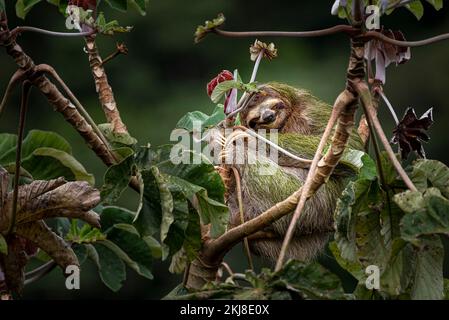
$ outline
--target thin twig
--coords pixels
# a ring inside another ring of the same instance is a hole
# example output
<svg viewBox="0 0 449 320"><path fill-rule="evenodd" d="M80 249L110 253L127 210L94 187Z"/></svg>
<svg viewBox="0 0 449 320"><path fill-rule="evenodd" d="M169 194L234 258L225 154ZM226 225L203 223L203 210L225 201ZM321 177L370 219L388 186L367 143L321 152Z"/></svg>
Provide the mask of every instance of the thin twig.
<svg viewBox="0 0 449 320"><path fill-rule="evenodd" d="M311 31L300 31L296 32L280 31L245 31L241 32L227 31L219 29L215 29L214 32L218 35L226 37L238 38L257 37L290 37L297 38L318 37L332 35L342 33L348 34L351 37L357 37L366 40L376 39L386 43L392 44L401 47L415 47L424 46L449 39L449 33L439 35L426 39L415 41L402 41L390 38L379 32L375 31L370 31L360 34L357 28L346 25L339 25L326 29Z"/></svg>
<svg viewBox="0 0 449 320"><path fill-rule="evenodd" d="M245 38L250 37L254 38L259 37L292 37L296 38L315 37L325 36L334 34L343 33L347 33L351 34L356 30L352 27L347 25L338 25L325 29L310 31L288 32L290 31L245 31L241 32L227 31L219 29L214 29L214 32L219 35L227 37L240 38Z"/></svg>
<svg viewBox="0 0 449 320"><path fill-rule="evenodd" d="M21 34L26 32L30 32L37 33L50 36L61 37L84 37L89 36L97 32L95 29L89 31L83 32L73 32L69 33L65 32L59 32L51 31L39 28L28 26L19 26L11 30L11 36L16 37Z"/></svg>
<svg viewBox="0 0 449 320"><path fill-rule="evenodd" d="M24 283L25 286L35 282L41 279L45 276L49 274L58 265L53 261L50 262L30 272L32 275L27 274Z"/></svg>
<svg viewBox="0 0 449 320"><path fill-rule="evenodd" d="M116 46L116 50L102 61L101 65L103 66L107 63L112 60L116 57L121 54L126 55L128 54L128 48L122 43L117 43Z"/></svg>
<svg viewBox="0 0 449 320"><path fill-rule="evenodd" d="M382 98L388 107L391 114L394 119L396 125L400 124L399 123L399 120L395 111L392 105L386 96L383 92L384 91L379 90L378 92L379 94Z"/></svg>
<svg viewBox="0 0 449 320"><path fill-rule="evenodd" d="M228 119L233 117L240 112L246 107L246 105L252 97L254 94L255 93L246 94L246 91L244 95L243 94L237 105L236 110L235 110L227 115L226 118Z"/></svg>
<svg viewBox="0 0 449 320"><path fill-rule="evenodd" d="M366 116L369 122L373 123L374 128L384 147L390 160L392 163L395 169L406 185L409 190L414 191L418 191L416 187L408 176L407 174L398 160L391 146L373 109L371 95L368 86L363 82L356 85L356 89L360 96L360 99L365 112L365 116Z"/></svg>
<svg viewBox="0 0 449 320"><path fill-rule="evenodd" d="M225 122L227 127L231 127L235 122L235 115L242 111L253 95L253 93L247 94L249 93L245 91L238 102L235 110L226 116L226 118ZM253 83L256 79L258 70L262 59L264 54L264 51L262 50L257 57L255 62L250 80L250 83Z"/></svg>
<svg viewBox="0 0 449 320"><path fill-rule="evenodd" d="M227 263L223 261L221 264L222 267L226 270L230 277L231 275L231 278L234 274L234 273L230 267Z"/></svg>
<svg viewBox="0 0 449 320"><path fill-rule="evenodd" d="M25 274L25 278L28 279L32 278L40 274L45 270L49 269L50 268L56 267L57 265L55 261L51 260L40 266L30 271Z"/></svg>
<svg viewBox="0 0 449 320"><path fill-rule="evenodd" d="M20 110L20 116L18 130L18 135L16 151L15 169L14 178L13 194L12 209L11 218L7 234L14 232L16 222L17 210L19 188L20 170L21 166L22 148L23 139L25 123L26 116L31 85L30 81L24 81L22 88L22 94Z"/></svg>
<svg viewBox="0 0 449 320"><path fill-rule="evenodd" d="M233 130L239 129L243 131L247 134L255 138L260 140L280 152L292 159L298 161L302 168L309 168L313 160L306 159L293 154L272 141L258 134L253 130L243 126L235 126ZM232 144L236 140L244 137L237 132L239 131L234 131L238 133L234 137L231 136L227 138L226 143L228 145Z"/></svg>
<svg viewBox="0 0 449 320"><path fill-rule="evenodd" d="M14 73L9 82L6 90L2 100L0 104L0 118L5 108L10 96L12 92L16 87L19 83L25 80L25 72L19 69Z"/></svg>
<svg viewBox="0 0 449 320"><path fill-rule="evenodd" d="M260 64L261 61L263 57L264 53L263 49L259 54L256 59L252 73L250 80L250 83L254 82L256 80L257 74Z"/></svg>
<svg viewBox="0 0 449 320"><path fill-rule="evenodd" d="M236 183L237 198L238 202L240 218L240 224L244 224L245 220L244 216L244 212L242 194L241 181L240 176L238 170L234 167L230 168L232 169ZM248 238L245 237L243 240L244 247L246 256L247 256L249 266L251 270L254 270L254 266L250 250Z"/></svg>
<svg viewBox="0 0 449 320"><path fill-rule="evenodd" d="M369 31L359 36L362 38L373 39L377 39L387 43L401 47L415 47L424 46L436 43L445 40L449 40L449 33L442 34L437 36L417 41L402 41L393 39L386 36L379 32L373 31Z"/></svg>

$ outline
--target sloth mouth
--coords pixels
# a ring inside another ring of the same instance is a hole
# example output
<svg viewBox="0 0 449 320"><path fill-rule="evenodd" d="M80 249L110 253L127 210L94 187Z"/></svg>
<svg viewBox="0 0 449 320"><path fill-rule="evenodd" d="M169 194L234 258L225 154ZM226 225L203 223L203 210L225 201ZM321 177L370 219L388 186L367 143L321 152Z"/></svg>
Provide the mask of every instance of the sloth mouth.
<svg viewBox="0 0 449 320"><path fill-rule="evenodd" d="M252 129L263 128L264 126L268 126L274 122L275 122L276 118L274 117L264 121L260 121L260 120L256 118L252 119L248 122L248 126Z"/></svg>

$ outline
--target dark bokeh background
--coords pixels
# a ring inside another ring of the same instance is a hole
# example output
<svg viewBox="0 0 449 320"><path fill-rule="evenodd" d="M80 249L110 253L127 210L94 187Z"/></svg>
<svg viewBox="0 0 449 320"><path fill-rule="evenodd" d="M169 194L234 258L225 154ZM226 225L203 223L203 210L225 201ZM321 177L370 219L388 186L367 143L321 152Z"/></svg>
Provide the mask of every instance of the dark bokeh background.
<svg viewBox="0 0 449 320"><path fill-rule="evenodd" d="M209 112L214 109L205 92L205 84L221 70L238 68L244 79L249 79L252 68L247 48L255 39L233 39L211 36L197 46L193 44L193 33L197 25L221 12L227 17L227 29L236 30L308 30L326 27L343 22L330 15L332 1L200 0L151 0L148 16L143 17L133 12L126 15L105 10L109 19L115 17L124 25L134 25L134 32L116 38L102 37L98 42L104 57L114 50L116 41L124 41L130 50L129 55L120 57L107 64L108 74L123 118L132 133L141 143L162 144L169 141L169 134L179 118L187 112L195 110ZM432 141L426 147L428 157L438 159L449 165L449 155L447 151L447 128L449 120L449 42L443 42L424 48L412 49L412 60L405 65L389 67L385 92L401 116L407 107L414 107L419 115L430 107L434 107L435 123L431 130ZM348 40L343 34L317 39L274 39L279 51L279 58L269 63L263 61L258 78L260 82L275 80L310 89L317 96L330 103L343 88L348 54ZM35 34L25 34L18 40L28 54L38 63L50 63L76 94L84 105L98 122L104 121L97 99L86 55L83 51L83 40L79 38L52 38ZM61 273L57 270L43 280L26 288L23 298L160 298L180 281L180 277L167 274L167 264L155 265L155 280L150 281L136 276L133 271L128 270L128 279L120 292L115 295L102 284L92 265L87 264L82 271L81 291L66 291ZM97 178L97 185L101 184L105 167L85 145L83 141L59 114L55 113L39 93L33 91L30 111L27 122L27 129L34 128L57 131L72 143L75 155ZM436 13L431 6L425 4L426 14L420 23L405 9L398 10L393 16L384 18L383 23L390 28L402 30L410 41L449 31L449 6ZM53 30L64 30L64 19L52 6L42 3L33 10L24 22L15 18L11 2L7 0L10 27L26 24ZM1 132L15 132L18 118L18 97L16 93L0 123ZM3 91L16 67L10 57L0 51L0 87ZM229 258L231 265L238 269L243 267L240 248L236 248ZM136 206L136 196L128 191L123 197L122 204L132 209ZM391 132L392 120L383 106L380 113L387 132Z"/></svg>

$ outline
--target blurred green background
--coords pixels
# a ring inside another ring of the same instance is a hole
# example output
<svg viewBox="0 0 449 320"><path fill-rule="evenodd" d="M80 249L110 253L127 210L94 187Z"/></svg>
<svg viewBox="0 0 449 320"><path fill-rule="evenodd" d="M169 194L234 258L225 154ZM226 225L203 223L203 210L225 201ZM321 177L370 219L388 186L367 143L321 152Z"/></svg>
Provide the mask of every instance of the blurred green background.
<svg viewBox="0 0 449 320"><path fill-rule="evenodd" d="M98 42L103 57L114 51L116 41L124 42L129 49L129 55L116 58L106 67L122 116L132 134L143 144L159 145L168 142L170 132L180 117L189 111L200 110L207 113L214 109L206 94L205 84L221 70L238 68L244 79L248 80L252 69L248 48L255 39L238 39L222 38L212 35L198 45L193 44L193 33L197 25L221 12L227 17L226 29L233 30L308 30L323 28L344 22L329 14L333 1L201 0L151 0L148 14L143 17L134 12L127 14L116 13L103 6L108 19L117 18L122 25L134 25L133 32L113 38L101 37ZM405 65L389 67L385 91L401 117L407 107L415 107L419 116L430 107L434 107L435 123L430 131L432 139L425 147L428 157L438 159L449 164L447 149L447 127L449 120L449 42L441 42L425 48L412 48L412 60ZM311 90L317 96L331 104L343 87L349 52L348 38L344 35L335 35L330 37L311 39L264 39L276 42L280 57L271 62L263 62L258 77L259 82L275 80ZM151 281L138 277L130 270L124 287L117 293L110 292L101 282L93 266L85 263L82 275L80 291L66 291L61 271L57 270L39 282L26 287L23 298L139 298L160 298L180 282L180 276L169 275L167 263L158 263L154 271L155 279ZM98 102L86 55L83 50L84 41L79 38L53 38L28 32L19 38L19 42L36 63L47 63L53 66L99 123L105 121ZM74 130L53 110L39 93L33 91L27 122L27 130L34 128L57 131L72 143L75 155L96 178L100 187L105 168ZM449 31L449 6L437 12L429 5L425 4L426 13L419 23L406 9L400 9L392 16L383 18L382 23L389 28L402 30L408 40L416 40ZM65 31L65 20L53 6L43 3L35 7L24 22L15 17L12 2L7 0L10 28L19 25L30 25L52 30ZM0 122L1 132L15 132L18 120L18 93L16 92ZM3 91L16 66L10 57L0 51L0 87ZM240 248L235 248L227 260L238 270L245 267ZM379 113L387 133L391 134L393 121L383 105ZM131 209L136 207L136 195L128 191L122 198L121 203Z"/></svg>

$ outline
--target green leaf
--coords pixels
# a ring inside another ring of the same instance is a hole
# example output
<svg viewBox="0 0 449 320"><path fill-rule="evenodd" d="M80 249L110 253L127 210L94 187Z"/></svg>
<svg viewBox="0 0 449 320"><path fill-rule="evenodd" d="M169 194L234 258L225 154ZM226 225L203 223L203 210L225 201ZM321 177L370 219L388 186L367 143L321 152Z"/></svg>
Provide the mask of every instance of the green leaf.
<svg viewBox="0 0 449 320"><path fill-rule="evenodd" d="M81 266L87 259L88 257L87 249L85 245L81 244L76 244L76 243L72 245L72 248L76 255ZM43 253L45 252L41 251L39 252L43 252ZM51 258L49 257L48 257L49 259Z"/></svg>
<svg viewBox="0 0 449 320"><path fill-rule="evenodd" d="M443 0L425 0L429 3L437 10L439 10L443 8Z"/></svg>
<svg viewBox="0 0 449 320"><path fill-rule="evenodd" d="M137 143L137 140L134 138L128 133L117 133L112 130L112 126L109 122L104 124L99 124L98 127L102 132L109 142L111 142L114 147L133 146Z"/></svg>
<svg viewBox="0 0 449 320"><path fill-rule="evenodd" d="M207 195L207 190L197 185L191 183L176 176L170 176L170 183L178 186L181 190L186 198L187 198L194 203L195 198L198 200L200 217L203 224L211 224L211 237L216 238L225 232L229 216L229 211L226 205L211 198Z"/></svg>
<svg viewBox="0 0 449 320"><path fill-rule="evenodd" d="M340 161L340 163L345 165L349 167L356 172L360 172L363 167L371 166L368 159L372 161L366 153L362 151L349 148L347 148L344 153ZM376 178L372 176L372 169L365 168L362 174L369 178L373 179Z"/></svg>
<svg viewBox="0 0 449 320"><path fill-rule="evenodd" d="M104 207L102 211L100 216L101 220L100 222L101 226L103 232L106 232L116 224L132 224L134 217L134 213L128 209L117 207L111 206L107 206L109 207Z"/></svg>
<svg viewBox="0 0 449 320"><path fill-rule="evenodd" d="M223 24L224 24L225 20L224 14L220 13L217 17L211 21L207 20L204 25L198 26L196 30L194 35L195 37L194 39L195 43L199 43L206 35Z"/></svg>
<svg viewBox="0 0 449 320"><path fill-rule="evenodd" d="M380 215L380 209L384 200L382 192L379 187L377 181L363 180L358 180L354 182L350 182L337 203L337 207L335 212L337 229L335 235L335 240L338 246L342 258L352 263L359 261L364 267L373 264L380 267L384 265L387 259L387 252L384 243Z"/></svg>
<svg viewBox="0 0 449 320"><path fill-rule="evenodd" d="M15 148L15 147L17 143L17 135L13 134L4 133L0 134L0 155L2 155L0 158L1 160L4 156L3 155L11 149Z"/></svg>
<svg viewBox="0 0 449 320"><path fill-rule="evenodd" d="M84 168L71 154L72 150L69 144L64 138L57 134L52 132L36 130L31 130L23 141L22 150L22 168L36 179L41 179L45 180L63 176L68 180L80 180L87 181L93 185L94 183L94 177L86 172ZM0 134L0 165L9 166L15 164L17 138L15 135L5 134Z"/></svg>
<svg viewBox="0 0 449 320"><path fill-rule="evenodd" d="M444 282L444 296L445 294L444 298L445 300L449 300L449 279L446 279L445 277Z"/></svg>
<svg viewBox="0 0 449 320"><path fill-rule="evenodd" d="M134 151L130 148L122 148L123 152L120 153L123 158L119 163L112 166L108 168L105 174L104 179L104 183L101 190L101 199L104 204L114 204L120 197L123 192L127 187L133 175L134 161Z"/></svg>
<svg viewBox="0 0 449 320"><path fill-rule="evenodd" d="M359 261L355 260L356 261L351 261L347 259L343 258L339 248L338 247L337 243L334 241L329 244L329 248L335 258L337 262L341 267L347 271L358 280L361 280L365 275L364 270L362 266Z"/></svg>
<svg viewBox="0 0 449 320"><path fill-rule="evenodd" d="M210 127L214 127L215 126L225 119L224 109L223 105L218 105L213 111L211 115L208 115L202 112L198 111L189 112L178 121L176 128L180 129L184 129L189 132L193 132L198 127L202 129L202 131Z"/></svg>
<svg viewBox="0 0 449 320"><path fill-rule="evenodd" d="M448 200L440 195L438 189L428 189L424 195L422 200L419 202L420 206L410 207L410 209L415 209L403 217L401 221L401 234L403 239L414 243L418 242L418 238L424 235L443 234L449 233L449 200ZM395 197L395 201L399 201L403 199Z"/></svg>
<svg viewBox="0 0 449 320"><path fill-rule="evenodd" d="M65 239L70 242L79 244L94 243L103 240L107 237L98 229L94 228L87 224L78 225L78 222L75 218L72 222L70 231L66 234Z"/></svg>
<svg viewBox="0 0 449 320"><path fill-rule="evenodd" d="M212 164L203 162L199 164L174 164L170 159L171 144L158 148L151 156L151 161L156 164L160 172L167 175L169 186L175 201L175 209L178 209L180 227L184 230L187 226L188 216L187 204L186 200L195 206L198 201L199 213L204 224L212 223L211 231L213 238L223 233L227 225L229 211L227 207L224 203L224 186L222 181ZM136 224L142 233L152 235L159 231L161 223L161 200L156 179L150 171L146 170L141 173L144 181L144 205L137 219Z"/></svg>
<svg viewBox="0 0 449 320"><path fill-rule="evenodd" d="M24 19L25 19L26 16L33 7L40 2L42 1L40 0L17 0L16 5L16 14L19 18Z"/></svg>
<svg viewBox="0 0 449 320"><path fill-rule="evenodd" d="M119 11L126 12L128 7L128 1L126 0L105 0L108 5L112 8Z"/></svg>
<svg viewBox="0 0 449 320"><path fill-rule="evenodd" d="M22 148L22 159L26 158L32 154L35 149L45 147L52 148L63 151L70 154L73 153L69 143L61 136L53 132L37 130L31 130L28 134L23 141ZM0 144L1 149L0 164L4 164L11 163L15 161L16 148L15 144L11 145L14 140L17 144L17 140L10 136L12 135L5 134L7 135L1 134L0 138L6 137L6 140L4 144ZM3 149L8 146L10 146L9 150Z"/></svg>
<svg viewBox="0 0 449 320"><path fill-rule="evenodd" d="M382 290L392 296L399 296L403 294L408 294L408 288L413 280L416 257L412 245L399 238L395 238L391 247L390 257L386 266L381 275L380 284Z"/></svg>
<svg viewBox="0 0 449 320"><path fill-rule="evenodd" d="M6 255L8 254L8 248L7 243L3 235L1 233L0 235L0 253Z"/></svg>
<svg viewBox="0 0 449 320"><path fill-rule="evenodd" d="M422 188L419 190L423 192L429 187L433 187L438 188L445 197L449 199L449 168L445 164L441 162L436 160L432 160L422 159L415 162L412 167L412 174L413 182L418 184Z"/></svg>
<svg viewBox="0 0 449 320"><path fill-rule="evenodd" d="M423 209L424 205L425 205L424 200L422 193L418 191L415 192L413 191L408 190L402 193L394 195L394 200L399 207L404 211L408 213L411 213L418 210Z"/></svg>
<svg viewBox="0 0 449 320"><path fill-rule="evenodd" d="M441 241L438 237L430 237L432 238L423 239L417 254L416 267L413 285L411 289L411 298L415 300L438 300L443 299L444 295L443 263L444 257L444 250Z"/></svg>
<svg viewBox="0 0 449 320"><path fill-rule="evenodd" d="M287 289L295 291L301 295L304 299L344 299L346 298L339 279L336 275L330 272L318 263L312 263L307 265L298 261L290 260L280 271L274 274L275 279L278 278L278 280L274 282L277 286L283 285Z"/></svg>
<svg viewBox="0 0 449 320"><path fill-rule="evenodd" d="M174 205L174 200L169 188L167 179L160 173L157 167L153 167L151 170L153 175L155 178L158 186L160 198L161 202L160 201L161 206L162 216L160 235L161 242L164 242L167 237L170 227L173 223L175 219L173 215Z"/></svg>
<svg viewBox="0 0 449 320"><path fill-rule="evenodd" d="M98 29L101 34L109 35L113 35L116 33L126 33L131 31L134 27L128 26L124 27L120 25L118 21L114 20L107 22L102 11L98 15L96 22L95 20L95 25ZM125 145L132 144L136 142L134 138L132 138L129 134L125 133L121 134L114 133L112 136L112 140L117 140L120 144L123 140ZM104 124L99 128L108 130L108 128L112 132L110 124Z"/></svg>
<svg viewBox="0 0 449 320"><path fill-rule="evenodd" d="M372 180L376 179L377 175L377 170L375 161L367 154L364 154L361 159L363 165L362 166L359 173L358 178L361 179Z"/></svg>
<svg viewBox="0 0 449 320"><path fill-rule="evenodd" d="M131 224L116 224L107 231L107 239L116 244L119 248L125 252L130 259L139 265L139 274L143 275L148 278L152 279L151 269L153 261L152 252L146 241L141 238L137 230Z"/></svg>
<svg viewBox="0 0 449 320"><path fill-rule="evenodd" d="M133 6L142 16L145 16L149 0L128 0L129 4Z"/></svg>
<svg viewBox="0 0 449 320"><path fill-rule="evenodd" d="M410 3L405 6L409 11L413 13L415 17L419 20L421 19L424 13L424 7L420 0L416 0Z"/></svg>
<svg viewBox="0 0 449 320"><path fill-rule="evenodd" d="M34 179L47 180L63 176L68 180L86 181L93 186L96 183L93 175L88 173L82 165L71 155L63 151L52 148L36 148L29 157L23 158L22 165L24 169L31 173Z"/></svg>
<svg viewBox="0 0 449 320"><path fill-rule="evenodd" d="M112 251L123 261L132 269L142 276L149 279L153 279L151 272L148 272L148 270L138 263L134 261L116 244L108 240L105 240L100 242L100 243Z"/></svg>
<svg viewBox="0 0 449 320"><path fill-rule="evenodd" d="M113 291L116 292L122 287L122 283L126 278L126 271L125 266L122 260L111 250L100 243L96 243L95 245L86 245L89 258L94 261L97 266L101 279L105 285Z"/></svg>
<svg viewBox="0 0 449 320"><path fill-rule="evenodd" d="M212 93L210 98L214 103L218 103L219 101L229 90L234 89L243 89L243 83L239 81L235 80L229 80L220 83L216 86Z"/></svg>

